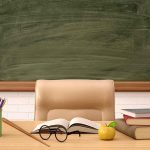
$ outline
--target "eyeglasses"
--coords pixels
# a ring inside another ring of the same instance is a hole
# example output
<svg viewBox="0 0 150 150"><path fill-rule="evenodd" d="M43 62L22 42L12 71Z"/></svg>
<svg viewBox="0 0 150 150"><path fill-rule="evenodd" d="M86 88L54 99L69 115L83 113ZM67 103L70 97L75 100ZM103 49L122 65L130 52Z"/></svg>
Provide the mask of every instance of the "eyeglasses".
<svg viewBox="0 0 150 150"><path fill-rule="evenodd" d="M45 125L41 126L41 128L39 129L39 133L40 137L44 140L48 140L51 136L53 134L54 134L56 139L58 140L56 141L62 142L66 141L66 140L68 136L68 135L75 134L79 134L79 138L81 135L79 131L68 132L70 133L67 132L66 128L65 128L62 126L54 127L50 127L46 125Z"/></svg>

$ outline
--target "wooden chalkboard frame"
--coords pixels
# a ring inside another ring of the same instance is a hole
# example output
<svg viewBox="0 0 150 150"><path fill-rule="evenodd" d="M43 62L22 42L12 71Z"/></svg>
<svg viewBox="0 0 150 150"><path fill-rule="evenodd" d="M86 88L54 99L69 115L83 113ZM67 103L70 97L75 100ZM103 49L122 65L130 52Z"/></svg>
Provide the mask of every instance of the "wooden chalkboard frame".
<svg viewBox="0 0 150 150"><path fill-rule="evenodd" d="M123 81L115 81L115 91L122 92L146 92L150 91L150 81L144 82L146 81L135 81L131 82L125 81L121 82ZM23 91L21 92L34 92L35 88L35 81L1 81L0 84L0 91L4 91L17 92L17 91L19 92Z"/></svg>

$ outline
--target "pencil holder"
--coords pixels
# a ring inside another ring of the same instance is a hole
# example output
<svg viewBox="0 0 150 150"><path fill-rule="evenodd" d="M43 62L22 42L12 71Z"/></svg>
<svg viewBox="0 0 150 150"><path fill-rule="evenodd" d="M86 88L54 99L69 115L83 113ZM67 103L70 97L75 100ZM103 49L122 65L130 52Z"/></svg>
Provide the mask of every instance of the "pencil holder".
<svg viewBox="0 0 150 150"><path fill-rule="evenodd" d="M2 109L0 109L0 138L2 135Z"/></svg>

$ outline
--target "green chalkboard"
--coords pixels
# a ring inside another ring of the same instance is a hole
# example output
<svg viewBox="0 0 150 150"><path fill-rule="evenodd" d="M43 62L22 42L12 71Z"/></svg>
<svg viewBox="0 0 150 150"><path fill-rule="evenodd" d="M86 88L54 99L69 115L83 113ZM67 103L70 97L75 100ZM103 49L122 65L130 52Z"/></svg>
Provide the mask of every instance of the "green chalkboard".
<svg viewBox="0 0 150 150"><path fill-rule="evenodd" d="M150 0L0 0L0 80L13 80L20 81L24 80L49 79L110 79L126 81L146 81L150 80Z"/></svg>

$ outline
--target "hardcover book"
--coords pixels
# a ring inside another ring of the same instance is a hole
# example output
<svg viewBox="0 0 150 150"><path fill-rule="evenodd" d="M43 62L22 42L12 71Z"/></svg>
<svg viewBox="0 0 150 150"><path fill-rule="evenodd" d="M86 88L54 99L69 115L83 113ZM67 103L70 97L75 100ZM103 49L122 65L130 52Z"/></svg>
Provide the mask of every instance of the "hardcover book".
<svg viewBox="0 0 150 150"><path fill-rule="evenodd" d="M118 131L123 133L126 134L126 135L131 137L135 139L150 139L150 126L133 126L127 125L124 119L116 119L117 124L116 128Z"/></svg>
<svg viewBox="0 0 150 150"><path fill-rule="evenodd" d="M144 108L146 109L123 109L122 108L121 113L132 117L150 117L150 109Z"/></svg>
<svg viewBox="0 0 150 150"><path fill-rule="evenodd" d="M36 126L31 133L33 134L35 133L39 133L40 128L44 125L46 125L50 127L54 127L54 128L59 126L63 126L67 131L68 133L71 132L78 131L82 133L98 133L98 131L99 125L93 121L83 118L79 117L76 117L74 118L70 121L69 121L65 119L56 119L48 121L47 121Z"/></svg>
<svg viewBox="0 0 150 150"><path fill-rule="evenodd" d="M123 115L124 120L125 120L128 125L149 125L150 127L150 117L132 117L127 115Z"/></svg>

